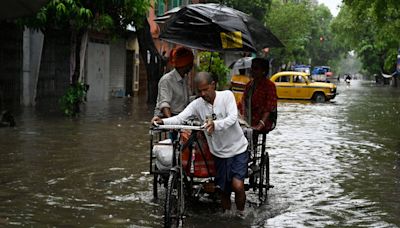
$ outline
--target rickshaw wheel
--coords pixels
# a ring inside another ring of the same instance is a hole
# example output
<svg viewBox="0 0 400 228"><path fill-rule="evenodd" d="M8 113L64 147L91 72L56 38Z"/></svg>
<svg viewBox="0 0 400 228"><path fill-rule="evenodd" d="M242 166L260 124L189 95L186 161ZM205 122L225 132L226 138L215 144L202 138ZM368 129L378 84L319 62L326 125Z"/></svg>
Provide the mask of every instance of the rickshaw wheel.
<svg viewBox="0 0 400 228"><path fill-rule="evenodd" d="M269 189L269 155L268 153L264 153L266 154L262 155L260 167L260 176L258 185L259 189L259 199L264 202L267 198L267 194Z"/></svg>
<svg viewBox="0 0 400 228"><path fill-rule="evenodd" d="M178 227L179 225L180 220L179 205L179 199L180 193L179 195L178 179L178 175L175 171L171 171L169 176L168 183L166 191L166 195L164 209L164 227Z"/></svg>
<svg viewBox="0 0 400 228"><path fill-rule="evenodd" d="M158 198L158 174L154 174L153 177L153 197L156 201Z"/></svg>

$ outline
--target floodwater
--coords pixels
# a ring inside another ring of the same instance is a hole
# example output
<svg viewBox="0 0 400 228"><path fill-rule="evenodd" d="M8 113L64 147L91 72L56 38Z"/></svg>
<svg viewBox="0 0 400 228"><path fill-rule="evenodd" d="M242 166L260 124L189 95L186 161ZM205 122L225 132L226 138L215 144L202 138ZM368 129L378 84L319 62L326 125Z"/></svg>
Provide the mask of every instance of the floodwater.
<svg viewBox="0 0 400 228"><path fill-rule="evenodd" d="M279 102L278 128L268 135L268 148L271 159L271 183L276 186L269 192L267 204L258 206L255 193L248 192L247 215L243 221L220 213L215 204L207 203L191 205L183 227L342 227L347 226L400 227L400 89L376 86L369 82L352 81L351 86L339 85L340 94L332 103L316 104L306 102L284 101ZM17 128L0 128L0 226L59 227L162 227L163 204L152 200L152 176L146 173L149 169L149 143L148 126L152 111L143 103L143 99L116 99L106 103L88 103L79 119L70 119L45 111L25 109L17 115Z"/></svg>

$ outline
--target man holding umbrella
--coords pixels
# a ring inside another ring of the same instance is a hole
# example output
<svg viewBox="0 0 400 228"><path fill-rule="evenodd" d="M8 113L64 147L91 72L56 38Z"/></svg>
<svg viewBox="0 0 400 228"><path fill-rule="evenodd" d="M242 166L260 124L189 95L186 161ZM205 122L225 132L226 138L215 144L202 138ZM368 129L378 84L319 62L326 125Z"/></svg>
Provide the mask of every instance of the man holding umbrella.
<svg viewBox="0 0 400 228"><path fill-rule="evenodd" d="M173 70L163 76L160 80L158 84L158 93L156 106L155 111L155 116L166 117L170 117L179 114L186 106L189 102L189 94L188 89L187 80L185 80L186 75L192 70L194 57L192 52L189 48L179 47L171 51L169 62L174 68Z"/></svg>

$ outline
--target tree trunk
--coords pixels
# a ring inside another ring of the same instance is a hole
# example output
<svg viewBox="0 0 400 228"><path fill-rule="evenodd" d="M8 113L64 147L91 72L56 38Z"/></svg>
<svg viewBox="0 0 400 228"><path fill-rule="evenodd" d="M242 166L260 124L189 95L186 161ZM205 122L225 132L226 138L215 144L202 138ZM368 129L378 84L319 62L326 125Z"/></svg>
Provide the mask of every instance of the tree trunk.
<svg viewBox="0 0 400 228"><path fill-rule="evenodd" d="M75 55L74 59L75 63L74 70L71 80L71 83L73 86L77 84L79 80L80 76L80 71L81 57L80 55L81 51L82 39L84 32L80 30L78 31L76 31L74 39L75 43L75 50L74 55Z"/></svg>
<svg viewBox="0 0 400 228"><path fill-rule="evenodd" d="M70 79L71 84L69 85L72 87L76 87L77 90L80 76L80 71L81 57L80 55L81 51L82 39L84 32L85 31L80 30L78 31L73 31L72 34L73 46L71 47L71 51L73 51L73 59L70 61L74 61L73 72L73 73ZM73 104L73 113L76 114L80 113L80 105L82 101L78 99L76 99Z"/></svg>
<svg viewBox="0 0 400 228"><path fill-rule="evenodd" d="M166 63L159 53L154 43L150 30L150 26L148 22L147 18L144 18L143 24L141 28L137 32L138 35L139 51L146 68L148 85L147 83L147 102L151 104L155 104L156 102L158 90L158 82L161 77L163 73L163 69Z"/></svg>

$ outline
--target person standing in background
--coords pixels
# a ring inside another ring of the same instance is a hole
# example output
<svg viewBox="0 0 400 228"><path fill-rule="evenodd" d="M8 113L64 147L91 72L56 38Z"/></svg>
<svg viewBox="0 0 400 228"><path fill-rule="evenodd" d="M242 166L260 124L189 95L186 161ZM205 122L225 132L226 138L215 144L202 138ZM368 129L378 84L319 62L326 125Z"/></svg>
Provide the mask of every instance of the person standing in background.
<svg viewBox="0 0 400 228"><path fill-rule="evenodd" d="M178 114L186 107L189 102L189 92L186 77L187 74L192 70L194 57L192 51L189 49L184 47L180 47L172 50L169 59L170 64L175 68L168 73L162 76L158 84L158 92L157 101L154 114L155 116L164 117L170 117Z"/></svg>

